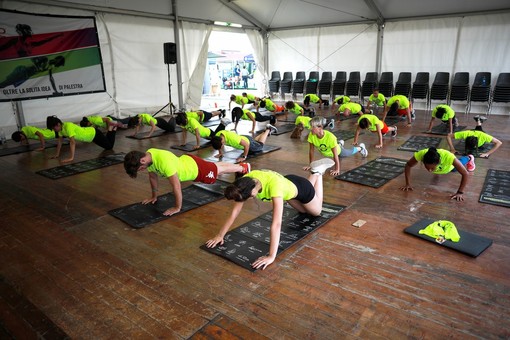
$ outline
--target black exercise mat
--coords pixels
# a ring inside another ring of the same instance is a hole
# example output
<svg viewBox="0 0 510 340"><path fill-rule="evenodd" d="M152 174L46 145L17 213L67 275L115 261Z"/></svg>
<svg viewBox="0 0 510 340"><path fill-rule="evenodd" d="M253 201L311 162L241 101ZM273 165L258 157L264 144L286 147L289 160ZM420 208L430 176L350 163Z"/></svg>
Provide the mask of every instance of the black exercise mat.
<svg viewBox="0 0 510 340"><path fill-rule="evenodd" d="M214 248L207 248L206 244L199 247L202 249L231 261L250 271L255 271L251 264L261 256L265 255L269 252L270 234L270 227L272 219L272 210L228 232L225 236L223 245L219 245ZM345 208L345 206L323 203L323 207L321 215L316 217L300 213L287 205L285 206L282 219L282 226L278 251L278 255L306 236L326 223L327 221L341 213Z"/></svg>
<svg viewBox="0 0 510 340"><path fill-rule="evenodd" d="M426 133L440 135L448 135L449 131L449 124L447 124L441 123L441 124L434 126L431 130L431 132L424 132ZM453 128L453 131L456 132L464 130L468 126L458 126Z"/></svg>
<svg viewBox="0 0 510 340"><path fill-rule="evenodd" d="M290 132L294 130L295 126L294 124L283 124L283 125L276 126L277 130L278 128L278 132L272 132L271 135L279 135ZM255 133L257 134L261 133L266 130L265 129L264 130L260 130Z"/></svg>
<svg viewBox="0 0 510 340"><path fill-rule="evenodd" d="M405 120L406 119L402 120L400 116L387 116L385 119L385 124L386 122L387 126L392 126L396 125L400 122Z"/></svg>
<svg viewBox="0 0 510 340"><path fill-rule="evenodd" d="M441 137L419 136L415 135L410 138L402 145L398 149L398 150L415 152L420 150L425 149L432 147L438 147L442 139Z"/></svg>
<svg viewBox="0 0 510 340"><path fill-rule="evenodd" d="M241 150L229 147L223 154L223 157L220 159L213 156L207 158L208 161L217 161L219 160L224 162L235 163L236 159L241 156L244 152ZM248 153L247 159L250 159L268 153L281 149L281 147L269 145L265 144L263 148L260 152L252 153Z"/></svg>
<svg viewBox="0 0 510 340"><path fill-rule="evenodd" d="M95 170L113 165L119 164L124 162L125 153L118 153L98 158L60 166L48 169L37 171L36 173L48 178L53 179L58 179L90 171Z"/></svg>
<svg viewBox="0 0 510 340"><path fill-rule="evenodd" d="M194 148L196 144L195 142L188 142L187 144L183 145L175 145L171 146L171 148L188 152L196 151L200 149L206 148L210 146L211 146L211 141L206 139L201 139L200 142L200 148L196 149L194 149Z"/></svg>
<svg viewBox="0 0 510 340"><path fill-rule="evenodd" d="M460 153L464 155L471 154L475 157L480 158L480 154L486 153L492 149L495 145L494 143L486 143L480 147L476 150L469 150L469 152L466 152L465 147L465 140L456 140L454 144L455 150Z"/></svg>
<svg viewBox="0 0 510 340"><path fill-rule="evenodd" d="M135 136L129 135L125 137L127 138L140 140L144 139L153 138L168 134L172 134L180 132L182 132L182 130L180 127L176 127L174 132L168 132L164 130L159 129L154 131L154 132L149 138L148 136L150 131L143 132L139 133Z"/></svg>
<svg viewBox="0 0 510 340"><path fill-rule="evenodd" d="M419 230L425 229L430 224L435 221L431 219L422 219L404 230L404 232L428 241L460 252L473 257L477 257L490 246L493 242L492 240L478 235L460 230L457 226L457 230L460 236L459 242L455 242L448 240L444 241L444 243L438 243L435 239L424 234L419 234Z"/></svg>
<svg viewBox="0 0 510 340"><path fill-rule="evenodd" d="M498 170L492 169L488 169L486 177L482 191L480 195L479 202L484 203L496 205L506 207L510 207L510 171Z"/></svg>
<svg viewBox="0 0 510 340"><path fill-rule="evenodd" d="M173 216L165 216L162 212L175 205L175 198L173 193L169 193L159 196L156 204L147 204L137 203L111 210L107 213L123 221L133 228L139 229L151 224L167 219ZM181 210L178 214L191 210L198 207L218 200L223 198L223 190L229 183L218 180L216 183L210 185L202 184L194 184L183 189L182 188L183 202Z"/></svg>
<svg viewBox="0 0 510 340"><path fill-rule="evenodd" d="M351 130L339 130L332 132L339 140L346 140L354 138L355 134L356 133Z"/></svg>
<svg viewBox="0 0 510 340"><path fill-rule="evenodd" d="M335 177L336 179L364 185L376 188L378 188L387 183L387 182L403 173L407 161L401 159L386 157L380 157L363 165L348 171Z"/></svg>
<svg viewBox="0 0 510 340"><path fill-rule="evenodd" d="M39 148L40 147L40 143L39 142L35 143L31 143L27 145L21 145L17 142L12 142L16 144L15 146L8 146L8 144L4 145L0 150L0 157L3 156L21 153L26 152L33 151ZM45 141L45 149L57 147L57 142L55 141ZM66 145L70 143L66 140L62 145Z"/></svg>

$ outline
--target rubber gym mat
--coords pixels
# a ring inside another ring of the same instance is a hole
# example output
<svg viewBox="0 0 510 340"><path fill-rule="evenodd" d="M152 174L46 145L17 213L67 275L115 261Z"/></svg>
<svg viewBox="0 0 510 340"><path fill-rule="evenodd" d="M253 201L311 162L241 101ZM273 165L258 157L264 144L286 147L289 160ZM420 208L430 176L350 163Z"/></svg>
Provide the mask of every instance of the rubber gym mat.
<svg viewBox="0 0 510 340"><path fill-rule="evenodd" d="M411 226L404 229L404 232L428 241L460 252L473 257L477 257L490 246L493 242L491 239L461 230L457 228L460 238L459 242L455 242L448 240L446 240L442 243L437 242L435 238L423 234L419 234L419 230L425 229L430 224L435 221L431 219L422 219Z"/></svg>
<svg viewBox="0 0 510 340"><path fill-rule="evenodd" d="M406 119L402 120L399 116L387 116L385 119L385 124L386 122L387 126L392 126L396 125L400 122L405 120Z"/></svg>
<svg viewBox="0 0 510 340"><path fill-rule="evenodd" d="M148 138L149 131L143 132L138 133L136 136L128 135L127 134L126 138L141 140L144 139L153 138L168 134L172 134L180 132L182 132L182 130L180 127L176 127L174 132L168 132L164 130L159 129L154 131L154 133L149 137Z"/></svg>
<svg viewBox="0 0 510 340"><path fill-rule="evenodd" d="M392 179L397 177L404 172L405 166L407 161L401 159L386 157L380 157L363 165L343 173L335 177L336 179L378 188L385 184Z"/></svg>
<svg viewBox="0 0 510 340"><path fill-rule="evenodd" d="M205 244L200 247L202 249L231 261L250 271L256 271L251 265L258 258L267 254L269 250L270 236L270 227L272 219L272 210L228 232L225 236L223 245L219 245L214 248L208 248ZM341 213L345 208L345 206L323 203L323 208L320 216L314 217L307 214L300 213L292 208L287 204L285 205L282 220L282 225L277 256L305 237L319 228L331 219Z"/></svg>
<svg viewBox="0 0 510 340"><path fill-rule="evenodd" d="M196 145L196 141L192 142L189 142L184 145L175 145L171 146L171 148L188 152L196 151L200 149L206 148L210 146L211 146L211 141L206 139L204 139L200 138L200 147L197 149L193 149Z"/></svg>
<svg viewBox="0 0 510 340"><path fill-rule="evenodd" d="M7 144L0 148L0 156L4 156L21 153L37 150L40 146L40 142L35 143L31 143L27 145L20 145L19 143L13 142L17 144L15 145L17 146L8 146ZM45 144L45 149L57 147L57 142L53 141L46 141ZM66 145L70 143L66 140L67 141L64 141L62 145Z"/></svg>
<svg viewBox="0 0 510 340"><path fill-rule="evenodd" d="M218 160L226 162L235 163L236 159L243 154L243 151L235 148L228 147L228 150L226 147L222 158L220 159L213 156L207 158L208 161L218 161ZM248 153L247 159L255 158L255 157L281 149L281 147L270 145L265 144L263 148L260 152L252 153Z"/></svg>
<svg viewBox="0 0 510 340"><path fill-rule="evenodd" d="M442 139L441 137L419 136L415 135L410 138L402 145L398 149L398 150L415 152L424 149L432 147L438 147Z"/></svg>
<svg viewBox="0 0 510 340"><path fill-rule="evenodd" d="M343 141L354 138L355 134L355 132L351 130L338 130L333 132L332 133L338 138L336 139L345 140ZM362 134L361 132L360 134Z"/></svg>
<svg viewBox="0 0 510 340"><path fill-rule="evenodd" d="M278 128L278 132L274 132L270 134L272 135L279 135L290 132L294 130L295 126L294 124L283 124L283 125L276 126L277 130ZM265 129L264 130L260 130L255 133L257 134L262 133Z"/></svg>
<svg viewBox="0 0 510 340"><path fill-rule="evenodd" d="M110 155L106 156L79 162L70 164L63 165L56 167L48 169L37 171L36 173L45 177L52 179L58 179L102 168L113 165L119 164L124 162L125 153L117 153Z"/></svg>
<svg viewBox="0 0 510 340"><path fill-rule="evenodd" d="M480 158L480 154L486 153L492 149L495 145L494 143L486 143L480 147L476 150L469 150L469 152L466 152L465 147L465 141L463 140L456 140L454 144L455 150L460 153L465 155L470 154L471 154L475 157Z"/></svg>
<svg viewBox="0 0 510 340"><path fill-rule="evenodd" d="M441 123L441 124L434 126L431 130L431 132L424 132L426 133L440 135L447 135L449 132L449 125L447 124ZM467 126L462 126L458 125L460 126L454 127L454 132L462 131L462 130L466 129Z"/></svg>
<svg viewBox="0 0 510 340"><path fill-rule="evenodd" d="M510 171L501 170L489 169L486 176L482 191L480 195L479 202L484 203L502 206L505 207L510 207Z"/></svg>
<svg viewBox="0 0 510 340"><path fill-rule="evenodd" d="M121 220L133 228L139 229L158 222L173 217L163 215L163 212L175 204L175 197L173 193L169 193L159 196L155 204L147 204L137 203L111 210L107 213ZM204 205L224 198L223 190L229 183L218 180L216 183L210 185L204 184L194 184L182 189L183 201L181 211L177 214L180 214Z"/></svg>

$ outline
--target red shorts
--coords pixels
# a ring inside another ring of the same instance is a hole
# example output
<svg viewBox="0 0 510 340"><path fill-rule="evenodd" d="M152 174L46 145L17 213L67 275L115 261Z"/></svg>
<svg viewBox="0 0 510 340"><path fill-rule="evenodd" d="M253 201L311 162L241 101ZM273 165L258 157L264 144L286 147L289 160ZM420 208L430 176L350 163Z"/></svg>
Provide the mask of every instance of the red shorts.
<svg viewBox="0 0 510 340"><path fill-rule="evenodd" d="M203 183L207 184L211 184L216 182L218 174L218 170L216 164L213 162L206 161L199 157L190 154L186 154L190 157L196 162L198 169L198 175L194 181Z"/></svg>
<svg viewBox="0 0 510 340"><path fill-rule="evenodd" d="M381 133L384 134L386 134L388 131L388 127L386 123L384 121L383 123L383 128L381 129Z"/></svg>
<svg viewBox="0 0 510 340"><path fill-rule="evenodd" d="M397 114L400 116L406 116L407 114L407 108L403 109L399 109L397 110ZM409 112L412 112L412 105L410 102L409 107Z"/></svg>
<svg viewBox="0 0 510 340"><path fill-rule="evenodd" d="M276 113L281 112L283 112L285 109L285 107L280 105L275 104L275 111Z"/></svg>

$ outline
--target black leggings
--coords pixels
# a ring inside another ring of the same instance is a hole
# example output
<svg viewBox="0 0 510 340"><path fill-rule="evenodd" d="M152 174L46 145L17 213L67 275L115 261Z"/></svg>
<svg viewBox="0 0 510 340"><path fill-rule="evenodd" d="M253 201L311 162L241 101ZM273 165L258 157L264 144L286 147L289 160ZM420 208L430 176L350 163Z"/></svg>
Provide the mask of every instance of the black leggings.
<svg viewBox="0 0 510 340"><path fill-rule="evenodd" d="M268 121L272 119L272 116L265 116L257 112L253 112L251 113L255 115L255 121L260 122ZM234 123L240 121L243 114L241 111L241 114L239 114L232 118Z"/></svg>
<svg viewBox="0 0 510 340"><path fill-rule="evenodd" d="M213 137L220 131L225 130L226 127L225 126L223 123L220 123L214 131L213 130L209 128L209 129L211 132L210 136L207 138L211 138Z"/></svg>
<svg viewBox="0 0 510 340"><path fill-rule="evenodd" d="M96 133L92 142L106 150L110 150L113 149L115 142L116 131L108 131L105 136L101 131L96 128L95 129Z"/></svg>
<svg viewBox="0 0 510 340"><path fill-rule="evenodd" d="M156 126L159 128L168 132L174 132L175 130L176 125L174 117L171 117L168 122L164 119L160 117L155 117L155 118L157 121Z"/></svg>
<svg viewBox="0 0 510 340"><path fill-rule="evenodd" d="M313 200L315 196L315 190L313 186L309 180L304 178L300 176L290 174L290 175L283 176L291 181L297 188L298 193L295 199L304 204L306 204Z"/></svg>

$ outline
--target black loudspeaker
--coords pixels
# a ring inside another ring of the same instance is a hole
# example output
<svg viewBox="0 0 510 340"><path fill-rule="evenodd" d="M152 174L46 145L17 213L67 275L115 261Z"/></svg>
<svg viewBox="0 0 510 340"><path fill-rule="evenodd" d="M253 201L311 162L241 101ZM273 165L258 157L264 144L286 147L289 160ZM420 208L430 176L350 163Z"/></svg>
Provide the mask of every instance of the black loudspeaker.
<svg viewBox="0 0 510 340"><path fill-rule="evenodd" d="M168 43L164 43L164 60L165 64L176 64L177 62L177 55L176 44L171 42L166 42Z"/></svg>

